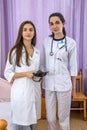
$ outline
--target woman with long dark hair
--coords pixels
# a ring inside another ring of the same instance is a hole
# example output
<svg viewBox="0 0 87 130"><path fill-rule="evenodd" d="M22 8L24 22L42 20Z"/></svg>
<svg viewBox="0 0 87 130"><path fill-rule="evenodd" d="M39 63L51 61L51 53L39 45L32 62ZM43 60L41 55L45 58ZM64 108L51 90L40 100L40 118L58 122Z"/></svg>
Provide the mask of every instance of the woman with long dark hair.
<svg viewBox="0 0 87 130"><path fill-rule="evenodd" d="M54 13L49 16L49 25L52 32L52 33L49 37L45 39L42 47L41 56L41 69L45 71L49 71L49 72L43 80L43 85L42 85L45 90L46 109L48 125L48 129L51 130L57 130L56 123L56 101L58 101L58 113L60 128L60 130L70 130L69 125L70 110L71 102L71 91L72 93L72 98L74 98L76 94L75 87L76 81L75 77L77 74L77 67L76 48L76 42L71 38L67 36L66 35L65 26L64 28L65 22L65 20L62 14L57 12L58 13Z"/></svg>
<svg viewBox="0 0 87 130"><path fill-rule="evenodd" d="M11 103L12 117L12 121L14 125L15 123L16 129L14 130L34 130L35 126L35 125L40 117L40 98L41 96L40 83L37 83L32 80L33 76L34 76L33 73L35 73L39 68L40 59L40 55L39 51L35 48L36 42L36 30L34 24L30 21L24 21L20 26L16 42L14 46L10 51L8 57L4 74L6 79L11 83L12 83L11 94Z"/></svg>

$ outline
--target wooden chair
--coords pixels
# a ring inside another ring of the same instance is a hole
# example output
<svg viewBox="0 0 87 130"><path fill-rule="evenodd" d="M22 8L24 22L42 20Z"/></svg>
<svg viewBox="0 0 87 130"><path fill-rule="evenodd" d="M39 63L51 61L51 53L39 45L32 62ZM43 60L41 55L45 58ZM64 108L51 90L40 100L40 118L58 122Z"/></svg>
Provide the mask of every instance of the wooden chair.
<svg viewBox="0 0 87 130"><path fill-rule="evenodd" d="M46 119L46 110L45 101L45 97L42 97L41 102L41 119Z"/></svg>
<svg viewBox="0 0 87 130"><path fill-rule="evenodd" d="M84 113L83 117L85 121L86 119L86 100L87 98L83 92L82 88L83 90L82 83L82 72L80 71L78 75L76 77L76 96L74 100L72 100L72 103L76 105L78 102L79 104L79 108L78 106L76 107L77 106L73 107L72 105L71 110L81 110L79 111L83 110L83 115Z"/></svg>

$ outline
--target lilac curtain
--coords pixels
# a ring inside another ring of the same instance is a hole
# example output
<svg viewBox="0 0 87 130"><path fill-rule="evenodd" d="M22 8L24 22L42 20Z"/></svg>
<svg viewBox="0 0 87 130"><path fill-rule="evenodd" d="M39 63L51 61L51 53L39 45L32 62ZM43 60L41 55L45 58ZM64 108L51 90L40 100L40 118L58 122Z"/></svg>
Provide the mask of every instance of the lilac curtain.
<svg viewBox="0 0 87 130"><path fill-rule="evenodd" d="M1 1L0 3L0 44L1 42ZM1 73L1 43L0 45L0 75Z"/></svg>
<svg viewBox="0 0 87 130"><path fill-rule="evenodd" d="M25 20L29 20L33 21L36 27L37 31L37 48L39 48L40 49L44 38L48 36L50 33L48 22L48 18L51 13L56 12L60 12L64 15L66 22L65 26L66 28L67 35L70 36L76 40L77 44L78 63L78 70L81 69L82 69L83 73L83 77L84 91L86 94L87 96L87 86L86 88L87 80L87 57L86 59L87 51L87 43L86 45L87 39L86 33L87 29L87 23L86 25L87 17L87 0L44 0L0 0L0 24L0 76L4 77L3 76L3 74L5 65L7 54L10 48L14 45L17 35L18 30L20 23L24 21Z"/></svg>

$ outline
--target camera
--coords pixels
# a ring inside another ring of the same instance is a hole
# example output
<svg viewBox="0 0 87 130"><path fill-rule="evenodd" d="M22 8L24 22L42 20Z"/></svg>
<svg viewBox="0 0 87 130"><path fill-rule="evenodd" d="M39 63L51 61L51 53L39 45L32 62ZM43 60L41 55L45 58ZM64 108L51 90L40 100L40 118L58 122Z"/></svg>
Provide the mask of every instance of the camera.
<svg viewBox="0 0 87 130"><path fill-rule="evenodd" d="M36 73L33 73L34 76L35 76L35 77L33 77L33 79L35 82L40 82L42 78L47 75L48 71L45 71L45 72L42 71L41 70L38 70ZM35 78L36 77L36 78ZM38 77L38 78L37 78Z"/></svg>

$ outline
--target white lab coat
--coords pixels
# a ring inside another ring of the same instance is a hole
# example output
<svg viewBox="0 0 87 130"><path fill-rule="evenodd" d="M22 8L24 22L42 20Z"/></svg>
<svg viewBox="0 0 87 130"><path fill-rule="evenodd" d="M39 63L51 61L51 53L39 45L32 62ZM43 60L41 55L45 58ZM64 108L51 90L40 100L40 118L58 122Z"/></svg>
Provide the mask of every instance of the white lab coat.
<svg viewBox="0 0 87 130"><path fill-rule="evenodd" d="M47 90L54 91L58 91L62 92L71 90L72 89L71 76L76 76L77 74L77 64L76 43L72 38L66 37L67 45L66 43L67 47L67 52L65 47L64 47L60 49L59 49L60 47L59 46L60 44L57 45L57 43L53 43L53 47L52 50L54 54L53 56L50 56L51 49L52 37L49 37L45 39L42 47L41 55L41 59L40 64L42 65L40 65L42 70L49 71L48 75L46 75L43 81L43 88ZM62 44L61 45L62 47Z"/></svg>
<svg viewBox="0 0 87 130"><path fill-rule="evenodd" d="M37 83L33 81L33 80L26 77L21 78L15 79L12 85L11 92L11 103L12 117L13 123L21 125L28 125L35 124L40 117L41 112L41 108L40 104L41 100L41 94L40 83ZM19 67L16 65L15 64L15 59L16 57L15 50L12 54L12 64L10 64L8 58L7 61L6 66L4 74L6 79L10 82L14 74L14 73L19 72L36 71L39 69L40 55L39 51L35 48L34 47L34 52L33 57L29 57L29 60L30 66L27 66L25 63L25 50L23 47L22 54L21 67Z"/></svg>

